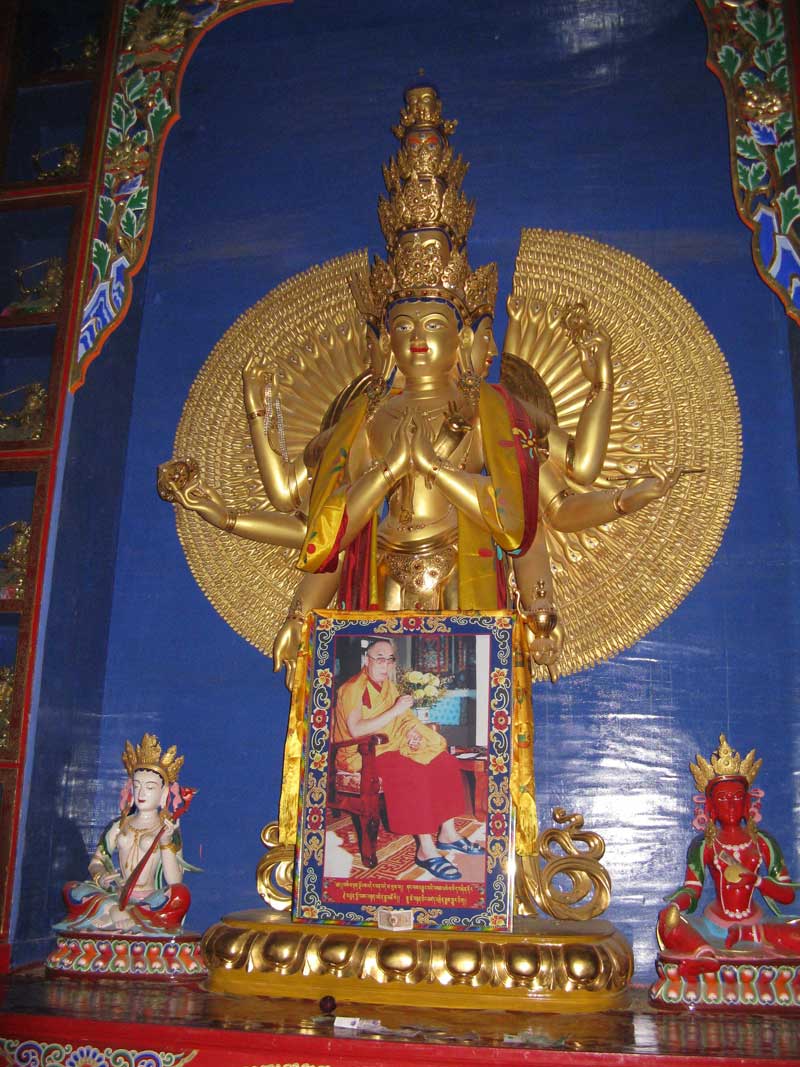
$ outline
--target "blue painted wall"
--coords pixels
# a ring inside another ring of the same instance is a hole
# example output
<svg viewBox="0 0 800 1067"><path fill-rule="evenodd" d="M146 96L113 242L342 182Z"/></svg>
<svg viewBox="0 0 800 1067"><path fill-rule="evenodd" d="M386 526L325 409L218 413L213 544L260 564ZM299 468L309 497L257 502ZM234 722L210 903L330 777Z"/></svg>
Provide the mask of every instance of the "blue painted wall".
<svg viewBox="0 0 800 1067"><path fill-rule="evenodd" d="M582 811L605 836L615 889L611 916L635 943L639 981L649 980L659 899L681 878L691 815L688 759L713 748L722 729L741 750L757 745L764 758L765 822L782 840L795 871L800 871L797 816L799 774L795 604L798 592L797 462L786 322L782 309L755 274L731 197L724 102L717 80L704 67L706 40L701 18L689 0L500 3L495 13L477 2L405 3L358 2L342 6L299 0L294 5L242 13L210 33L201 44L183 80L182 121L170 134L159 186L157 226L151 249L138 349L102 689L94 809L71 815L88 848L115 808L123 742L149 729L186 752L185 782L201 788L184 828L188 857L206 870L190 880L194 899L189 925L203 929L223 912L253 905L259 828L276 815L287 698L269 663L228 629L194 584L177 540L171 510L154 494L155 466L171 455L172 438L188 388L211 348L235 318L283 278L363 244L383 251L375 207L404 85L421 65L442 90L446 115L461 119L453 144L472 163L465 190L479 202L469 247L472 263L499 260L502 294L509 290L520 227L541 226L583 233L641 257L674 284L695 306L727 354L742 406L745 461L740 496L722 547L705 578L666 623L614 662L535 691L537 780L542 813L557 804ZM58 663L48 657L45 678L66 680L76 694L84 684L65 644ZM81 872L39 862L36 875L51 885ZM88 392L75 409L73 437L94 418ZM86 388L95 391L118 342L115 336ZM55 574L55 598L67 596L71 570L65 563ZM48 640L68 623L55 600ZM101 446L94 456L80 452L82 472L104 462ZM28 925L42 927L58 916L38 910ZM73 483L72 491L89 506L89 491Z"/></svg>

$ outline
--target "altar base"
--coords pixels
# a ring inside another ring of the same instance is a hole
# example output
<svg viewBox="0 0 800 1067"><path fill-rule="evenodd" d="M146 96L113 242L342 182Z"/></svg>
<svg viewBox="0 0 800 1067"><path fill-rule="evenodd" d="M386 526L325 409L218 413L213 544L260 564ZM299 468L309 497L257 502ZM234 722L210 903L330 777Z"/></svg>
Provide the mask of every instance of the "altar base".
<svg viewBox="0 0 800 1067"><path fill-rule="evenodd" d="M279 912L255 910L231 914L205 932L202 947L209 971L209 988L220 993L318 999L329 996L339 1001L381 1004L409 1004L425 1007L566 1012L602 1011L621 1006L634 968L630 946L612 924L603 920L576 922L517 918L513 933L416 930L402 933L375 929L294 924Z"/></svg>
<svg viewBox="0 0 800 1067"><path fill-rule="evenodd" d="M739 952L723 956L718 970L699 973L691 973L704 961L660 952L656 961L657 981L650 987L650 1001L657 1006L690 1009L725 1009L740 1008L766 1010L800 1011L800 959L765 959L763 955L749 957Z"/></svg>
<svg viewBox="0 0 800 1067"><path fill-rule="evenodd" d="M49 974L96 977L144 978L162 980L173 980L203 978L207 973L200 946L200 935L193 933L130 935L110 931L105 934L80 932L58 933L56 946L46 960L45 967Z"/></svg>

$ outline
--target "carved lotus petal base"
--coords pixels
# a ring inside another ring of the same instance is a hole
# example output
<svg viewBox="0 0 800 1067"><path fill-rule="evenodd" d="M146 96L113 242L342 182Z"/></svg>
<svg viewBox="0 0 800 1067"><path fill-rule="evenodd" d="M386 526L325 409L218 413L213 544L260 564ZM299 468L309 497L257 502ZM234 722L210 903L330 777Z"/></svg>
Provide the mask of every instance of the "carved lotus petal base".
<svg viewBox="0 0 800 1067"><path fill-rule="evenodd" d="M88 933L58 934L56 947L50 952L45 965L48 973L84 976L138 978L161 980L180 980L206 977L207 971L201 948L200 935L193 933L183 933L173 936L146 935L132 936L110 932L104 935Z"/></svg>
<svg viewBox="0 0 800 1067"><path fill-rule="evenodd" d="M202 945L213 991L235 994L316 999L332 995L337 1001L496 1010L601 1011L621 1005L634 968L631 947L613 925L603 919L583 922L518 918L513 933L446 931L387 932L373 928L296 925L277 912L255 910L228 915L204 934Z"/></svg>
<svg viewBox="0 0 800 1067"><path fill-rule="evenodd" d="M650 1001L658 1006L688 1009L708 1009L729 1010L733 1008L784 1010L800 1011L800 958L792 958L768 960L763 956L720 953L718 970L695 973L700 965L712 966L706 958L681 957L661 952L656 959L657 980L650 988Z"/></svg>

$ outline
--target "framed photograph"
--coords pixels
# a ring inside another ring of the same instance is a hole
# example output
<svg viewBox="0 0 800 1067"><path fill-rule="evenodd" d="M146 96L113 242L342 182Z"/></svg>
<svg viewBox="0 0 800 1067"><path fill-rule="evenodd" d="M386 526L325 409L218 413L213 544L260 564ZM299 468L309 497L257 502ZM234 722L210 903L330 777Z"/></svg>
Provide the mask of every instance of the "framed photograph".
<svg viewBox="0 0 800 1067"><path fill-rule="evenodd" d="M513 853L513 825L510 793L512 694L512 617L507 613L486 613L481 616L322 612L312 615L308 637L304 743L294 895L294 921L372 926L395 929L429 928L509 930L513 897L509 858Z"/></svg>

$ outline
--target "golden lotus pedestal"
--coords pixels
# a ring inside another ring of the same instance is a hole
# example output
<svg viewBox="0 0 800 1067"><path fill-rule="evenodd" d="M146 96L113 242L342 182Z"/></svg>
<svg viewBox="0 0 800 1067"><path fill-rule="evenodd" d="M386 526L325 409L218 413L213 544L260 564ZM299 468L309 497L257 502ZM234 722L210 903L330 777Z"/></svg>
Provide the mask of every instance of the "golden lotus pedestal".
<svg viewBox="0 0 800 1067"><path fill-rule="evenodd" d="M266 909L232 913L206 931L202 944L212 991L231 994L316 999L331 996L338 1002L385 1004L412 1003L416 1006L556 1012L593 1012L622 1006L633 969L633 955L626 939L606 920L566 921L517 917L511 933L460 931L385 931L374 928L334 927L292 923L285 913Z"/></svg>

